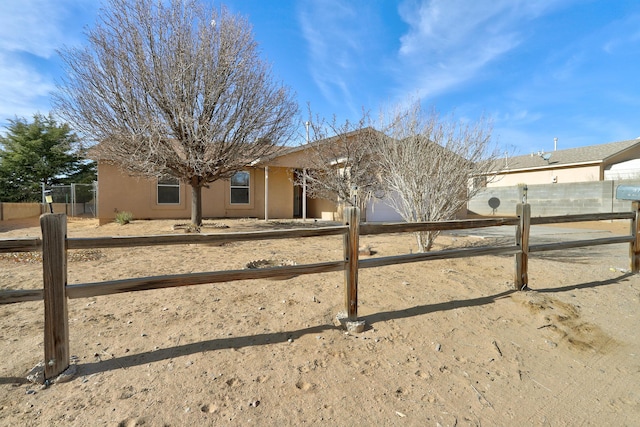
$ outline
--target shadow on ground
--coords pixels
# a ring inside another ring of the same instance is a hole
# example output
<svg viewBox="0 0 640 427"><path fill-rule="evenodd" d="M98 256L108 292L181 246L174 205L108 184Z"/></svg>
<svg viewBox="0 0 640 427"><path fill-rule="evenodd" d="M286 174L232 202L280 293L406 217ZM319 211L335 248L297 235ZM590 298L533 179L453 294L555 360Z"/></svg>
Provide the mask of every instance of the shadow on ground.
<svg viewBox="0 0 640 427"><path fill-rule="evenodd" d="M291 339L295 340L305 335L316 334L329 330L337 330L338 326L326 324L297 330L263 334L215 339L130 355L78 365L78 375L87 375L132 367L197 353L227 349L283 343ZM463 307L475 307L491 304L500 299L507 297L517 291L513 290L508 290L497 294L462 300L456 300L431 304L420 305L400 310L382 312L360 317L359 320L364 320L368 326L387 321L425 315L436 312L442 312ZM613 285L626 281L634 274L627 273L610 279L560 287L536 289L529 290L540 293L557 293ZM15 377L0 377L0 384L23 384L27 382L25 378Z"/></svg>

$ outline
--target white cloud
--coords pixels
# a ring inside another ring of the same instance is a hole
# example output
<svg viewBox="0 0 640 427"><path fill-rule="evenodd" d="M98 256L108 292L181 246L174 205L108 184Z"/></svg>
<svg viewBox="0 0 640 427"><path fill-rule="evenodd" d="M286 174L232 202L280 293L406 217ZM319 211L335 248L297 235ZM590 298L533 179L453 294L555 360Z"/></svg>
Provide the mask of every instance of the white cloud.
<svg viewBox="0 0 640 427"><path fill-rule="evenodd" d="M50 78L44 76L33 68L18 61L12 56L8 56L0 53L0 97L2 100L0 103L0 122L4 122L4 120L15 116L29 118L38 111L44 114L48 113L50 108L48 98L49 93L54 89L54 85Z"/></svg>
<svg viewBox="0 0 640 427"><path fill-rule="evenodd" d="M410 26L407 33L402 36L398 56L402 71L402 91L411 90L418 93L421 98L432 97L473 79L490 63L517 47L525 37L520 29L523 24L547 12L559 4L562 0L535 1L519 0L499 0L478 2L473 0L409 0L402 3L399 8L400 17Z"/></svg>
<svg viewBox="0 0 640 427"><path fill-rule="evenodd" d="M372 43L372 20L366 16L369 12L367 2L345 2L341 0L324 0L316 2L306 3L298 9L298 21L304 38L308 47L308 71L322 95L330 104L346 106L351 111L359 109L354 104L353 86L358 80L357 71L366 57L369 47L366 43Z"/></svg>
<svg viewBox="0 0 640 427"><path fill-rule="evenodd" d="M637 45L640 40L640 29L638 29L640 24L640 14L637 13L626 16L622 19L613 22L604 28L596 35L594 35L594 42L601 46L601 49L608 54L616 54L624 51L627 49L632 49Z"/></svg>
<svg viewBox="0 0 640 427"><path fill-rule="evenodd" d="M533 113L525 109L517 109L515 110L495 115L495 120L508 123L510 127L516 125L530 124L534 123L543 117L540 113Z"/></svg>
<svg viewBox="0 0 640 427"><path fill-rule="evenodd" d="M91 0L21 0L21 1L0 1L0 124L6 119L16 116L28 118L38 111L46 114L50 108L48 96L55 86L53 77L57 74L56 50L66 45L76 44L81 38L83 26L92 20L97 4Z"/></svg>
<svg viewBox="0 0 640 427"><path fill-rule="evenodd" d="M77 18L76 13L82 10L83 1L64 0L53 2L49 0L23 0L19 1L5 1L0 3L0 51L26 52L44 58L49 58L55 54L55 50L65 44L77 41L78 27L82 28L82 23L73 22Z"/></svg>

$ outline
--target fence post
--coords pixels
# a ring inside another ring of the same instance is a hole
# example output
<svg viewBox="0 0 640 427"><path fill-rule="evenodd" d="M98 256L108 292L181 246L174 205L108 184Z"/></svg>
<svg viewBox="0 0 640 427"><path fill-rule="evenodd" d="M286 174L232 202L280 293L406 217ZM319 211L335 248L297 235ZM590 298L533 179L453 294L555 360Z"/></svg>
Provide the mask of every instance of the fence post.
<svg viewBox="0 0 640 427"><path fill-rule="evenodd" d="M516 214L519 218L519 222L516 229L516 245L520 247L520 251L515 256L515 276L514 285L516 290L524 290L528 284L528 265L529 243L530 221L531 212L529 204L523 203L517 205L517 209Z"/></svg>
<svg viewBox="0 0 640 427"><path fill-rule="evenodd" d="M66 243L67 226L65 214L45 214L40 217L42 236L43 277L44 287L44 327L45 379L49 379L62 373L70 365L69 350L69 339L68 314L66 294L67 274L67 262Z"/></svg>
<svg viewBox="0 0 640 427"><path fill-rule="evenodd" d="M632 273L638 273L640 270L640 202L634 201L632 204L632 209L635 215L631 222L631 235L635 238L630 243L630 269Z"/></svg>
<svg viewBox="0 0 640 427"><path fill-rule="evenodd" d="M357 307L358 301L357 297L358 287L358 271L359 249L359 234L360 212L358 208L354 207L348 207L344 209L343 216L344 224L349 226L348 232L344 237L344 256L347 264L345 272L345 305L348 321L357 321Z"/></svg>

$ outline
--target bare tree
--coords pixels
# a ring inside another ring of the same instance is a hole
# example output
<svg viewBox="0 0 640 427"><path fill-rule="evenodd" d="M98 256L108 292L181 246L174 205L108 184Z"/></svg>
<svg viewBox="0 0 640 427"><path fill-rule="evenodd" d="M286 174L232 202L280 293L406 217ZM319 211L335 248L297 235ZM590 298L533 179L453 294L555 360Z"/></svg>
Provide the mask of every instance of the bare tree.
<svg viewBox="0 0 640 427"><path fill-rule="evenodd" d="M335 116L330 123L320 118L306 122L310 132L309 154L306 160L307 171L305 175L296 176L296 185L306 185L308 197L321 198L339 203L363 208L376 190L381 187L375 173L375 161L373 157L371 148L373 143L379 136L379 132L369 126L369 119L368 114L364 112L358 122L345 121L342 125L338 123Z"/></svg>
<svg viewBox="0 0 640 427"><path fill-rule="evenodd" d="M224 7L207 9L196 0L109 0L96 26L87 32L88 46L79 49L69 48L60 52L68 74L59 86L55 99L58 112L85 136L98 141L97 154L101 160L115 163L132 175L148 177L171 175L192 186L192 221L196 226L202 223L201 190L213 181L228 178L258 158L270 152L275 144L290 136L297 107L289 88L273 81L269 65L261 59L250 25L243 17L229 13Z"/></svg>
<svg viewBox="0 0 640 427"><path fill-rule="evenodd" d="M472 124L455 120L454 115L442 119L434 109L427 113L421 109L420 104L416 103L381 120L386 137L378 138L375 145L375 152L378 163L378 176L386 192L386 201L406 222L446 221L455 218L456 214L466 207L466 203L479 189L473 178L489 171L493 160L497 158L498 151L492 142L492 124L484 117ZM418 248L420 252L430 251L439 231L416 232Z"/></svg>

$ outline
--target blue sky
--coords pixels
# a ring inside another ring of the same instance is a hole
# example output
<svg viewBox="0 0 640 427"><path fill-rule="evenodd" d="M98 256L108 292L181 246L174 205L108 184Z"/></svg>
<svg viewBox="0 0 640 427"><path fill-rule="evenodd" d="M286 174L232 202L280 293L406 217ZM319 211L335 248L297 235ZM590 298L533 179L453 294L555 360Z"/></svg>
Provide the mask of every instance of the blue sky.
<svg viewBox="0 0 640 427"><path fill-rule="evenodd" d="M231 10L247 17L254 27L254 36L260 45L264 57L272 64L274 75L295 90L303 114L309 102L315 114L342 119L357 119L364 108L376 114L380 107L418 97L426 108L434 106L443 114L453 112L462 120L475 120L484 113L492 117L498 142L517 154L553 149L553 140L557 136L559 149L598 144L640 137L640 2L633 0L348 0L231 0L223 3ZM0 4L0 126L14 116L30 118L35 112L47 113L51 110L50 95L61 72L56 48L84 43L83 28L94 24L100 3L93 0L3 0Z"/></svg>

